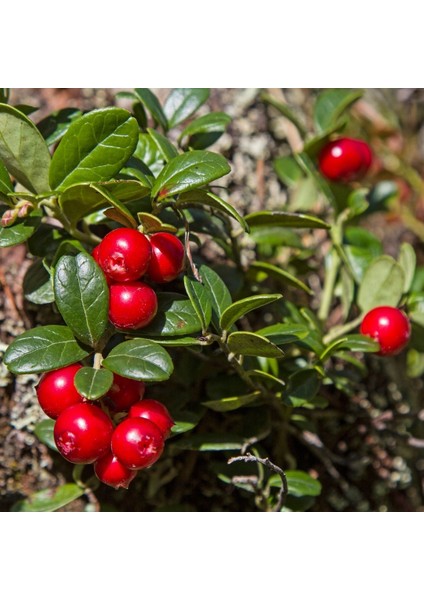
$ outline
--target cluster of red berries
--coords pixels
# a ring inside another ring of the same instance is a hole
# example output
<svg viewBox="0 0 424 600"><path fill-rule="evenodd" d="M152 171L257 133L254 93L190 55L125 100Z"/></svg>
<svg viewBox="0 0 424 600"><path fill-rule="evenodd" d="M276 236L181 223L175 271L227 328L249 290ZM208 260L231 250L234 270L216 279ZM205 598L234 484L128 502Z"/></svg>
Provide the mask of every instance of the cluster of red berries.
<svg viewBox="0 0 424 600"><path fill-rule="evenodd" d="M113 385L101 403L90 402L80 395L74 384L75 375L82 366L79 362L42 375L37 389L37 396L41 407L48 416L56 421L54 428L54 437L57 448L61 455L73 464L94 464L94 471L100 481L115 488L123 487L127 488L139 470L149 467L159 459L163 451L165 442L174 423L165 405L156 400L143 398L146 384L114 374ZM110 416L119 418L124 412L124 418L116 425Z"/></svg>
<svg viewBox="0 0 424 600"><path fill-rule="evenodd" d="M110 289L109 318L115 327L122 329L137 329L147 326L156 315L158 306L156 293L151 286L139 279L144 276L152 282L160 284L169 282L175 279L183 269L184 261L184 246L176 236L167 232L158 232L147 236L135 229L127 228L119 228L108 233L100 243L93 251L92 255L103 271Z"/></svg>
<svg viewBox="0 0 424 600"><path fill-rule="evenodd" d="M344 183L360 180L368 171L372 163L372 153L368 144L362 140L346 137L334 140L325 145L321 151L318 158L319 168L322 174L328 179L332 181Z"/></svg>

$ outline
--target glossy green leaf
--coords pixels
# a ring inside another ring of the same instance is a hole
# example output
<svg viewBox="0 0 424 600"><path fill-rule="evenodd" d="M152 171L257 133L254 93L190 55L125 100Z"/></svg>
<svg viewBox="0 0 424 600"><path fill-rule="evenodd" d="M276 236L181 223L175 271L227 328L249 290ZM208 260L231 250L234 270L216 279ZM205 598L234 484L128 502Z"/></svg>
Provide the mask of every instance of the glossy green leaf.
<svg viewBox="0 0 424 600"><path fill-rule="evenodd" d="M311 401L319 391L321 383L319 375L315 369L306 368L291 375L288 380L287 390L284 396L284 401L288 406L297 407L301 406Z"/></svg>
<svg viewBox="0 0 424 600"><path fill-rule="evenodd" d="M62 325L49 325L47 326L40 326L25 332L17 337L8 348L4 356L4 362L10 371L15 374L38 373L57 369L79 361L89 355L90 351L81 346L79 342L75 339L70 328Z"/></svg>
<svg viewBox="0 0 424 600"><path fill-rule="evenodd" d="M249 214L244 218L250 227L257 227L266 226L296 228L314 228L329 229L330 225L326 223L317 217L298 213L291 213L280 211L262 211Z"/></svg>
<svg viewBox="0 0 424 600"><path fill-rule="evenodd" d="M90 367L83 367L77 371L74 380L74 384L78 392L88 400L95 400L105 395L111 387L113 383L113 373L106 369L98 369Z"/></svg>
<svg viewBox="0 0 424 600"><path fill-rule="evenodd" d="M135 88L136 95L144 106L145 106L155 121L159 123L164 130L167 130L168 126L167 118L156 96L152 93L150 89L146 88Z"/></svg>
<svg viewBox="0 0 424 600"><path fill-rule="evenodd" d="M339 345L339 349L345 349L349 350L353 352L372 352L370 353L378 352L380 348L378 343L372 339L366 336L359 334L351 334L344 336L344 341Z"/></svg>
<svg viewBox="0 0 424 600"><path fill-rule="evenodd" d="M109 294L108 287L102 271L94 259L86 253L80 253L76 256L62 256L56 265L54 279L54 288L56 304L65 322L72 330L77 338L86 344L95 347L104 333L108 324Z"/></svg>
<svg viewBox="0 0 424 600"><path fill-rule="evenodd" d="M193 147L196 147L196 139L199 136L206 137L205 134L217 134L216 139L224 132L231 121L231 117L225 113L221 112L212 112L193 120L182 132L179 137L179 140L183 140L186 137L190 138L188 144ZM214 135L211 139L214 139Z"/></svg>
<svg viewBox="0 0 424 600"><path fill-rule="evenodd" d="M69 128L72 123L82 115L81 109L73 108L64 108L52 113L38 123L37 126L40 132L44 138L48 146L51 146L60 140Z"/></svg>
<svg viewBox="0 0 424 600"><path fill-rule="evenodd" d="M202 324L202 331L206 332L212 316L212 305L209 293L209 289L200 282L186 276L184 276L184 285L186 292L199 319Z"/></svg>
<svg viewBox="0 0 424 600"><path fill-rule="evenodd" d="M178 337L179 336L171 337L156 337L149 335L148 339L157 343L163 346L186 347L190 346L194 346L207 345L204 339L195 337L184 336Z"/></svg>
<svg viewBox="0 0 424 600"><path fill-rule="evenodd" d="M190 151L171 159L158 176L151 192L152 197L157 198L161 200L173 195L188 191L207 184L225 175L230 172L230 166L224 157L218 154L207 151Z"/></svg>
<svg viewBox="0 0 424 600"><path fill-rule="evenodd" d="M37 423L35 427L34 432L38 440L54 451L57 451L57 447L54 440L54 432L55 420L48 418Z"/></svg>
<svg viewBox="0 0 424 600"><path fill-rule="evenodd" d="M50 190L48 176L51 159L47 144L33 122L17 109L5 104L0 104L0 157L10 174L29 191L35 193L44 193Z"/></svg>
<svg viewBox="0 0 424 600"><path fill-rule="evenodd" d="M203 402L202 404L208 408L217 412L227 412L239 409L250 404L256 400L260 398L262 392L256 391L249 394L225 398Z"/></svg>
<svg viewBox="0 0 424 600"><path fill-rule="evenodd" d="M49 488L35 493L25 500L19 501L12 506L12 512L52 512L59 509L80 497L84 494L84 489L73 483L67 483L55 489Z"/></svg>
<svg viewBox="0 0 424 600"><path fill-rule="evenodd" d="M104 367L124 377L148 382L159 381L163 381L169 379L173 371L173 364L170 356L167 351L158 344L149 340L133 339L122 343L113 348L107 357L103 362Z"/></svg>
<svg viewBox="0 0 424 600"><path fill-rule="evenodd" d="M245 298L234 303L224 310L220 319L220 327L224 330L229 329L236 321L247 313L251 311L266 305L282 298L282 294L263 294Z"/></svg>
<svg viewBox="0 0 424 600"><path fill-rule="evenodd" d="M13 246L26 241L32 236L41 222L41 218L38 211L35 211L28 216L22 219L17 219L14 224L8 227L0 227L0 248Z"/></svg>
<svg viewBox="0 0 424 600"><path fill-rule="evenodd" d="M318 132L324 132L336 126L340 118L347 109L364 95L362 90L336 89L329 89L321 92L317 98L314 109L314 120L315 126Z"/></svg>
<svg viewBox="0 0 424 600"><path fill-rule="evenodd" d="M391 306L396 307L401 299L403 293L405 278L404 271L396 261L389 256L382 256L373 261L366 271L358 291L358 304L363 312L367 312L373 308L379 306Z"/></svg>
<svg viewBox="0 0 424 600"><path fill-rule="evenodd" d="M195 190L181 194L175 204L175 206L181 208L192 205L208 206L214 209L224 213L236 220L241 225L245 231L250 230L245 220L236 210L233 206L216 195L214 193L199 189L200 190Z"/></svg>
<svg viewBox="0 0 424 600"><path fill-rule="evenodd" d="M409 292L414 278L416 267L416 255L414 249L411 244L405 242L401 244L399 258L399 264L402 268L404 272L405 277L403 291L405 294Z"/></svg>
<svg viewBox="0 0 424 600"><path fill-rule="evenodd" d="M157 293L158 301L158 309L156 317L147 326L140 330L133 331L131 335L149 336L164 336L168 337L181 336L186 336L191 334L200 332L202 328L202 324L197 315L189 298L179 294L164 292Z"/></svg>
<svg viewBox="0 0 424 600"><path fill-rule="evenodd" d="M147 132L151 137L158 150L165 162L169 162L173 158L178 157L178 151L172 143L164 136L155 130L147 127Z"/></svg>
<svg viewBox="0 0 424 600"><path fill-rule="evenodd" d="M231 305L232 299L229 291L223 280L221 278L215 271L206 265L202 265L199 270L202 281L209 293L209 296L212 307L212 315L211 319L215 329L220 330L219 323L223 311Z"/></svg>
<svg viewBox="0 0 424 600"><path fill-rule="evenodd" d="M152 136L147 133L140 133L136 149L135 150L133 156L128 164L132 164L135 159L141 162L144 166L148 168L151 173L156 176L160 173L164 166L164 159L161 150L159 149Z"/></svg>
<svg viewBox="0 0 424 600"><path fill-rule="evenodd" d="M274 358L279 358L283 356L283 351L265 337L252 332L241 331L243 332L234 332L229 335L227 342L228 346L231 352L238 354L249 356L260 356Z"/></svg>
<svg viewBox="0 0 424 600"><path fill-rule="evenodd" d="M54 301L54 295L53 286L50 274L41 260L35 260L26 272L23 283L23 290L25 298L29 301L35 304L47 304Z"/></svg>
<svg viewBox="0 0 424 600"><path fill-rule="evenodd" d="M110 204L112 208L105 211L106 216L111 217L122 224L126 227L136 228L138 224L129 209L104 186L93 184L91 184L91 187L105 197L106 201Z"/></svg>
<svg viewBox="0 0 424 600"><path fill-rule="evenodd" d="M268 326L257 331L256 333L265 337L271 341L277 346L292 343L307 337L311 329L307 325L299 324L283 324L279 323L274 325Z"/></svg>
<svg viewBox="0 0 424 600"><path fill-rule="evenodd" d="M258 261L253 261L249 267L249 272L254 272L263 273L270 277L272 277L282 284L300 289L313 296L313 291L306 284L290 273L272 264Z"/></svg>
<svg viewBox="0 0 424 600"><path fill-rule="evenodd" d="M206 88L176 88L171 91L164 104L164 112L168 120L169 128L172 128L186 119L190 116L203 104L208 100L210 91Z"/></svg>
<svg viewBox="0 0 424 600"><path fill-rule="evenodd" d="M274 169L278 177L286 186L290 188L295 186L304 178L304 174L302 170L296 161L293 156L286 156L275 159L273 163Z"/></svg>
<svg viewBox="0 0 424 600"><path fill-rule="evenodd" d="M112 107L92 111L79 118L70 125L52 158L49 177L52 188L62 191L68 187L77 183L106 181L114 177L125 164L134 151L137 143L139 130L137 121L124 109Z"/></svg>
<svg viewBox="0 0 424 600"><path fill-rule="evenodd" d="M150 213L139 212L137 215L139 222L143 227L143 233L147 234L161 231L165 231L173 233L177 233L177 228L172 225L163 222L156 216Z"/></svg>
<svg viewBox="0 0 424 600"><path fill-rule="evenodd" d="M288 487L288 494L297 497L310 496L314 497L320 495L322 487L319 481L311 477L310 475L303 471L290 470L285 471ZM272 487L281 487L281 478L276 474L272 474L267 483Z"/></svg>

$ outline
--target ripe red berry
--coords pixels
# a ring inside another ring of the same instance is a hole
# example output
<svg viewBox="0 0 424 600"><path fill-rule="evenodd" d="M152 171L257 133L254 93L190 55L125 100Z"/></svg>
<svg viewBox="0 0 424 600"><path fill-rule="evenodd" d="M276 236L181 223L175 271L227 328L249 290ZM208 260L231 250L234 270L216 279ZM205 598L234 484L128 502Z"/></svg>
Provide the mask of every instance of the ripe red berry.
<svg viewBox="0 0 424 600"><path fill-rule="evenodd" d="M108 406L115 412L126 411L134 404L142 399L145 391L145 385L142 381L138 381L121 376L117 374L114 374L113 384L107 394L108 398Z"/></svg>
<svg viewBox="0 0 424 600"><path fill-rule="evenodd" d="M156 294L151 287L141 282L131 282L124 284L113 284L110 286L109 317L110 321L118 328L125 329L136 329L144 327L155 317L158 307Z"/></svg>
<svg viewBox="0 0 424 600"><path fill-rule="evenodd" d="M182 243L176 236L166 232L158 232L150 236L150 242L152 250L152 254L148 269L147 274L151 280L157 283L164 283L169 282L175 279L183 269L184 261L184 247Z"/></svg>
<svg viewBox="0 0 424 600"><path fill-rule="evenodd" d="M97 263L100 267L99 258L99 248L100 244L93 249L91 255L93 258ZM106 279L107 284L109 285L113 282L112 279L102 270L104 275Z"/></svg>
<svg viewBox="0 0 424 600"><path fill-rule="evenodd" d="M405 314L400 309L388 306L380 306L369 311L365 316L360 327L360 333L371 337L380 344L380 348L379 355L393 355L398 353L405 347L409 340L411 332L411 328L409 320Z"/></svg>
<svg viewBox="0 0 424 600"><path fill-rule="evenodd" d="M169 436L171 429L174 424L174 422L166 406L157 400L149 399L144 399L132 405L129 411L129 417L141 417L152 421L161 431L165 439Z"/></svg>
<svg viewBox="0 0 424 600"><path fill-rule="evenodd" d="M68 407L60 414L55 424L54 431L54 439L59 452L69 461L73 463L93 463L109 451L113 429L113 424L110 418L96 405L86 402Z"/></svg>
<svg viewBox="0 0 424 600"><path fill-rule="evenodd" d="M109 453L104 456L95 462L94 469L96 475L100 481L116 489L121 487L128 489L129 485L136 475L136 471L128 469L111 453Z"/></svg>
<svg viewBox="0 0 424 600"><path fill-rule="evenodd" d="M123 465L130 469L142 469L150 466L159 459L163 451L164 445L164 438L159 428L152 421L139 417L129 417L119 423L113 433L111 445L113 453Z"/></svg>
<svg viewBox="0 0 424 600"><path fill-rule="evenodd" d="M322 174L327 178L333 181L346 183L360 179L364 176L370 167L372 162L372 154L370 148L367 143L361 140L350 138L340 138L327 144L321 151L319 157L319 167Z"/></svg>
<svg viewBox="0 0 424 600"><path fill-rule="evenodd" d="M76 373L81 369L82 365L77 363L52 371L43 374L37 387L36 391L39 403L42 409L50 418L57 419L61 412L71 405L83 402L84 398L78 392L74 384L74 378Z"/></svg>
<svg viewBox="0 0 424 600"><path fill-rule="evenodd" d="M107 276L114 281L119 282L126 282L135 281L145 274L148 267L151 255L151 246L146 236L135 229L127 228L119 228L108 233L104 238L99 245L97 253L99 264Z"/></svg>

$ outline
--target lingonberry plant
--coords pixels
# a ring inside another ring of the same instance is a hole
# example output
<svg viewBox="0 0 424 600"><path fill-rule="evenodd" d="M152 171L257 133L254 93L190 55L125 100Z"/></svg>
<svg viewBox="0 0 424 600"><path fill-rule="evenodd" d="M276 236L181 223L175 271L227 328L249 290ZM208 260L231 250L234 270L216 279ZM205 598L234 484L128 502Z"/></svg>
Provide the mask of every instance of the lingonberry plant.
<svg viewBox="0 0 424 600"><path fill-rule="evenodd" d="M103 484L132 490L140 476L155 492L178 473L173 464L182 464L180 489L190 479L193 452L223 454L207 466L223 484L235 486L262 510L307 510L321 493L320 472L298 468L303 445L318 456L333 475L338 473L322 446L314 420L332 415L332 398L339 394L352 399L356 380L365 376L366 353L373 360L387 360L410 344L410 327L424 325L423 291L417 285L415 249L403 242L396 256L385 254L378 239L359 225L361 218L383 207L381 184L375 177L372 143L350 130L349 110L362 97L359 90L324 90L316 96L312 117L303 119L273 95L261 92L256 101L292 122L298 142L274 161L274 168L287 193L288 202L276 210L236 211L228 194L231 166L223 155L208 149L228 127L231 117L218 111L195 116L210 96L207 89L172 89L163 105L151 90L138 88L118 95L116 105L87 112L61 111L35 124L22 108L0 103L0 200L2 204L1 247L25 243L34 261L25 279L25 294L32 303L52 305L61 322L36 326L17 337L5 351L4 362L13 374L41 374L37 394L42 409L52 420L39 428L41 438L74 465L74 484L63 485L45 505L42 497L22 502L16 510L54 510ZM314 242L308 248L299 233L309 232ZM95 472L88 480L81 480L85 468ZM122 98L131 103L129 109L118 107ZM308 190L308 198L300 203L301 190Z"/></svg>

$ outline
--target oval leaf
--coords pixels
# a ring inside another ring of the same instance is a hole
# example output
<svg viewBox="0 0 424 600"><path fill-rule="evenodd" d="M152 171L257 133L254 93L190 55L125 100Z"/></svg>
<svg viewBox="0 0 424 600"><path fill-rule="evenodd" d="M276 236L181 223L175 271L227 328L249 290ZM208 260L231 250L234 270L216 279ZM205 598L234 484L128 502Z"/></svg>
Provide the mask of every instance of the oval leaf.
<svg viewBox="0 0 424 600"><path fill-rule="evenodd" d="M105 395L111 387L113 383L113 373L106 369L97 369L90 367L84 367L79 369L74 378L74 385L80 394L89 400L95 400Z"/></svg>
<svg viewBox="0 0 424 600"><path fill-rule="evenodd" d="M80 497L85 493L83 488L73 483L69 483L61 486L55 490L49 489L44 490L35 493L25 500L19 501L12 506L12 512L52 512L57 510Z"/></svg>
<svg viewBox="0 0 424 600"><path fill-rule="evenodd" d="M234 303L227 308L226 308L221 317L220 322L220 327L226 330L230 328L236 321L247 313L255 309L259 308L282 298L282 294L263 294L245 298Z"/></svg>
<svg viewBox="0 0 424 600"><path fill-rule="evenodd" d="M167 351L158 344L149 340L134 339L121 343L112 350L103 362L104 367L124 377L144 381L163 381L169 379L173 370L173 364L170 356Z"/></svg>
<svg viewBox="0 0 424 600"><path fill-rule="evenodd" d="M318 132L324 132L333 129L337 124L340 118L347 109L355 102L362 97L363 91L359 90L339 89L329 89L320 93L316 101L314 109L314 120L315 126Z"/></svg>
<svg viewBox="0 0 424 600"><path fill-rule="evenodd" d="M212 308L212 315L211 319L215 329L220 330L219 322L223 311L231 305L232 301L231 295L226 285L219 275L209 267L205 265L202 265L199 270L203 284L208 290Z"/></svg>
<svg viewBox="0 0 424 600"><path fill-rule="evenodd" d="M414 249L411 244L405 242L401 244L400 252L399 257L399 264L402 268L404 272L405 278L403 292L408 293L412 284L414 278L416 266L416 255Z"/></svg>
<svg viewBox="0 0 424 600"><path fill-rule="evenodd" d="M299 324L275 324L259 330L256 333L267 338L277 346L287 344L306 338L310 334L310 329L308 326Z"/></svg>
<svg viewBox="0 0 424 600"><path fill-rule="evenodd" d="M329 229L331 226L320 219L314 216L297 213L291 213L280 211L261 211L247 215L245 219L250 227L271 226L276 227L301 228L316 228Z"/></svg>
<svg viewBox="0 0 424 600"><path fill-rule="evenodd" d="M0 104L0 158L4 163L11 175L28 190L34 193L41 193L50 191L48 176L51 161L51 157L46 143L34 123L18 110L8 105Z"/></svg>
<svg viewBox="0 0 424 600"><path fill-rule="evenodd" d="M152 197L156 197L161 200L167 197L205 185L225 175L230 172L230 166L224 157L218 154L207 151L191 151L178 156L172 159L159 174L151 192Z"/></svg>
<svg viewBox="0 0 424 600"><path fill-rule="evenodd" d="M174 337L175 336L185 336L191 334L200 332L202 328L202 324L194 310L191 301L182 294L166 293L157 293L158 303L158 309L156 317L145 327L141 330L137 331L132 331L132 335L139 335L143 337L158 336Z"/></svg>
<svg viewBox="0 0 424 600"><path fill-rule="evenodd" d="M131 156L137 144L139 130L137 120L124 109L112 107L92 111L73 122L65 134L52 158L50 170L50 183L53 189L62 190L76 183L105 181L115 176Z"/></svg>
<svg viewBox="0 0 424 600"><path fill-rule="evenodd" d="M299 497L308 496L318 496L321 492L322 487L319 481L313 478L304 471L289 470L285 471L288 487L288 494ZM268 479L268 484L272 487L281 487L281 478L277 475L273 475Z"/></svg>
<svg viewBox="0 0 424 600"><path fill-rule="evenodd" d="M256 391L249 394L237 396L204 402L202 404L207 407L217 412L226 412L234 410L250 404L256 400L261 396L261 391Z"/></svg>
<svg viewBox="0 0 424 600"><path fill-rule="evenodd" d="M147 131L151 137L156 146L159 151L165 162L169 162L173 158L178 157L178 151L172 143L164 136L159 133L154 129L148 128Z"/></svg>
<svg viewBox="0 0 424 600"><path fill-rule="evenodd" d="M396 307L401 299L403 293L405 276L403 270L395 260L389 256L382 256L373 261L364 274L358 293L358 304L363 312L367 312L373 308L379 306L391 306Z"/></svg>
<svg viewBox="0 0 424 600"><path fill-rule="evenodd" d="M207 101L210 92L208 88L176 88L171 91L164 104L164 112L168 120L169 129L183 121L190 116L203 104Z"/></svg>
<svg viewBox="0 0 424 600"><path fill-rule="evenodd" d="M56 303L61 314L66 323L72 330L77 338L86 344L95 347L105 331L108 324L109 293L105 277L101 269L90 255L80 252L77 256L62 256L56 265L54 277L54 289Z"/></svg>
<svg viewBox="0 0 424 600"><path fill-rule="evenodd" d="M266 338L251 332L232 332L228 338L227 343L230 351L236 354L251 356L261 356L271 358L279 358L283 356L283 352L274 344Z"/></svg>
<svg viewBox="0 0 424 600"><path fill-rule="evenodd" d="M70 328L60 325L51 325L47 326L40 326L25 332L16 338L8 348L4 356L4 362L10 371L15 374L38 373L57 369L79 361L88 356L90 352L83 348L74 337Z"/></svg>
<svg viewBox="0 0 424 600"><path fill-rule="evenodd" d="M186 292L190 299L194 309L202 324L202 331L206 331L211 319L212 313L212 306L208 289L201 283L184 275L184 284Z"/></svg>
<svg viewBox="0 0 424 600"><path fill-rule="evenodd" d="M39 441L43 443L51 449L57 452L57 447L54 440L54 432L55 420L49 418L41 420L35 427L34 432Z"/></svg>
<svg viewBox="0 0 424 600"><path fill-rule="evenodd" d="M180 141L187 137L189 138L186 144L192 148L197 149L201 149L212 145L225 131L227 126L231 121L231 117L225 113L221 112L213 112L202 116L192 121L183 131L179 137Z"/></svg>

